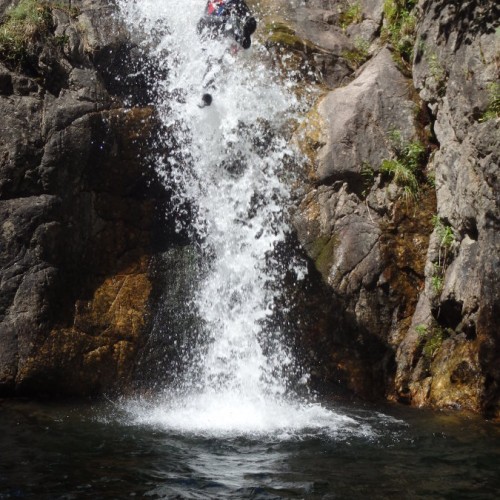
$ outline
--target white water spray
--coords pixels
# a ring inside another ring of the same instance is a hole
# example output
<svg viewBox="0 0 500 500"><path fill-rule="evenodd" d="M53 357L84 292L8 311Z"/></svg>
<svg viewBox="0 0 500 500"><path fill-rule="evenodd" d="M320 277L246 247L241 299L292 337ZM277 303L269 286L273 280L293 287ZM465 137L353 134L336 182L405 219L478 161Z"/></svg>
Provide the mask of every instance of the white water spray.
<svg viewBox="0 0 500 500"><path fill-rule="evenodd" d="M286 179L286 160L294 156L281 132L299 105L294 96L265 63L267 51L256 43L250 50L231 54L228 40L201 41L195 28L204 8L205 0L183 0L182 4L169 0L120 0L122 11L132 28L140 26L145 33L154 33L160 26L162 34L154 49L164 67L157 73L168 75L156 82L157 110L170 135L164 139L171 150L167 165L157 165L166 182L176 185L179 207L186 202L193 206L195 215L190 224L205 257L207 270L192 301L204 326L203 342L191 348L197 350L192 363L174 388L167 388L158 402L147 404L143 402L128 403L127 409L138 421L185 432L220 434L287 432L307 428L337 430L346 426L364 433L368 430L349 417L338 415L314 403L305 403L292 395L288 386L290 372L297 376L298 368L278 326L271 331L267 328L278 294L280 276L273 252L289 231L283 214L290 195ZM212 107L199 108L208 61L215 78ZM179 223L185 222L185 214L179 213Z"/></svg>

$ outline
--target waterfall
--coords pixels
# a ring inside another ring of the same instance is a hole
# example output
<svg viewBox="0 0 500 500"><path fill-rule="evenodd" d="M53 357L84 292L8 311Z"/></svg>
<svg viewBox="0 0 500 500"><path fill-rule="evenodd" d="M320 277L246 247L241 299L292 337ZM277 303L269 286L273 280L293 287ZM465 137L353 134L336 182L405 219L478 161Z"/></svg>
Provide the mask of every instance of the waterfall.
<svg viewBox="0 0 500 500"><path fill-rule="evenodd" d="M291 179L288 166L295 155L284 132L297 113L299 103L291 90L292 84L281 81L268 63L269 55L264 47L254 42L252 48L232 53L229 40L201 40L195 28L205 6L205 0L185 0L181 3L167 0L120 0L121 9L128 23L149 35L144 42L159 62L154 83L157 109L167 134L163 139L170 153L166 159L158 158L156 168L167 184L175 187L178 229L187 229L196 241L203 259L203 272L192 300L203 330L190 358L190 365L172 387L166 387L154 402L128 401L127 408L137 421L180 431L203 433L285 432L306 428L329 428L355 424L354 420L298 398L290 387L290 378L307 380L296 362L280 325L270 322L279 295L282 270L275 249L284 241L289 230L286 220L286 208L289 203ZM199 108L204 82L214 80L212 106ZM297 263L295 272L298 280L303 270ZM189 216L184 207L191 206Z"/></svg>

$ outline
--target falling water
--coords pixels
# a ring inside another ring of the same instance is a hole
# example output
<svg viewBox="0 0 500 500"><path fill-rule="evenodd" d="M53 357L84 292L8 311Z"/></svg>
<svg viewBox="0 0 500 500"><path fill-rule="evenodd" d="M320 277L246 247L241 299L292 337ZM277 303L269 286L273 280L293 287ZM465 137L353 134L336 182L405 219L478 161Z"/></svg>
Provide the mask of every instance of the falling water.
<svg viewBox="0 0 500 500"><path fill-rule="evenodd" d="M308 380L295 360L279 326L270 321L279 295L282 266L277 262L276 249L288 233L285 210L290 196L287 166L294 155L283 133L299 107L289 82L281 82L268 63L269 55L264 47L255 42L250 50L232 53L229 40L201 40L196 27L206 0L183 0L181 9L177 1L121 0L122 11L130 25L155 36L146 37L145 43L159 62L154 83L157 108L167 134L163 139L170 153L166 160L157 159L157 170L176 193L176 215L180 230L189 221L190 236L198 242L205 269L191 302L204 329L196 345L191 346L190 365L172 387L166 387L157 400L128 402L127 408L137 421L180 431L214 434L292 432L302 429L327 429L335 433L344 427L353 432L367 433L369 429L351 418L334 413L313 402L307 402L295 395L289 380ZM204 86L213 80L213 103L211 107L199 108ZM303 271L297 264L297 280Z"/></svg>
<svg viewBox="0 0 500 500"><path fill-rule="evenodd" d="M275 250L287 236L286 208L290 201L288 164L294 154L282 132L299 107L286 81L282 84L267 63L268 53L257 44L248 51L230 55L224 42L201 43L194 29L205 0L118 0L123 13L157 63L151 84L165 132L157 151L168 150L168 158L155 158L157 171L176 194L175 215L182 231L188 231L200 257L201 276L195 277L196 288L187 306L199 319L199 336L187 331L185 337L192 341L185 359L186 370L155 396L111 405L68 402L0 401L0 498L180 498L191 499L350 498L500 498L499 428L481 420L444 412L411 411L403 407L383 407L392 417L379 413L380 407L349 405L332 410L294 394L294 382L308 379L292 356L283 325L276 325L275 307L280 298L283 263ZM198 105L208 59L221 62L215 82L213 107L200 109ZM190 322L174 315L166 320L190 329Z"/></svg>

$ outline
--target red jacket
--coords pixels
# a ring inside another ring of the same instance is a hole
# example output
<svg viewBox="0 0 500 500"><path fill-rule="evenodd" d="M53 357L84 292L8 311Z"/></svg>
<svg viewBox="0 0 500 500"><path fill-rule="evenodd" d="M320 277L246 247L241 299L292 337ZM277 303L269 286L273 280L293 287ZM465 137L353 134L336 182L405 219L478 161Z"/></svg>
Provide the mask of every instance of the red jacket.
<svg viewBox="0 0 500 500"><path fill-rule="evenodd" d="M220 15L222 10L223 10L226 0L209 0L207 6L207 14L210 15Z"/></svg>

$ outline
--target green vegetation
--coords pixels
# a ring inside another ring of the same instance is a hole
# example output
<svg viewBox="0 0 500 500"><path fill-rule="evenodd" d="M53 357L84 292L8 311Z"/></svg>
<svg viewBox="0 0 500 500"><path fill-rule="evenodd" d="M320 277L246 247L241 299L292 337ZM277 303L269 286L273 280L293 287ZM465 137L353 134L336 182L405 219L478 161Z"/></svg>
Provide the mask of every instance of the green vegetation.
<svg viewBox="0 0 500 500"><path fill-rule="evenodd" d="M432 286L435 292L439 293L442 291L444 283L444 278L449 258L449 253L455 240L455 236L450 225L445 224L438 216L434 216L432 220L439 242L438 262L433 265L434 266L433 275L431 279Z"/></svg>
<svg viewBox="0 0 500 500"><path fill-rule="evenodd" d="M65 46L69 41L69 36L65 35L61 35L59 36L55 36L54 38L55 44L62 47Z"/></svg>
<svg viewBox="0 0 500 500"><path fill-rule="evenodd" d="M429 68L429 72L432 78L434 79L437 92L440 97L444 96L446 89L446 84L447 74L438 56L435 52L429 52L424 46L423 53L424 51L424 56Z"/></svg>
<svg viewBox="0 0 500 500"><path fill-rule="evenodd" d="M424 325L417 325L415 328L419 336L424 342L422 352L425 358L429 360L433 358L441 346L443 342L449 335L449 331L444 329L439 326L434 326L429 328Z"/></svg>
<svg viewBox="0 0 500 500"><path fill-rule="evenodd" d="M51 11L47 3L36 0L21 0L18 5L11 9L7 12L5 21L0 27L0 56L9 62L24 63L35 54L37 43L41 41L49 31L52 24Z"/></svg>
<svg viewBox="0 0 500 500"><path fill-rule="evenodd" d="M439 244L441 249L449 250L455 240L455 237L452 230L451 226L444 223L442 221L438 216L434 216L432 220L437 233L440 240Z"/></svg>
<svg viewBox="0 0 500 500"><path fill-rule="evenodd" d="M52 11L57 9L66 12L69 16L74 17L79 14L79 10L64 3L38 0L21 0L18 4L7 11L3 22L0 26L0 58L12 64L24 65L33 60L42 44L51 35L53 28ZM54 45L61 46L67 43L69 39L65 34L53 38Z"/></svg>
<svg viewBox="0 0 500 500"><path fill-rule="evenodd" d="M493 82L488 86L489 98L489 104L487 108L479 121L483 122L491 119L500 118L500 82Z"/></svg>
<svg viewBox="0 0 500 500"><path fill-rule="evenodd" d="M434 290L437 294L441 293L442 290L444 285L444 281L443 268L434 264L434 273L431 279L431 283Z"/></svg>
<svg viewBox="0 0 500 500"><path fill-rule="evenodd" d="M416 331L420 338L421 337L427 335L427 326L420 324L421 325L417 325L415 328Z"/></svg>
<svg viewBox="0 0 500 500"><path fill-rule="evenodd" d="M444 82L445 76L446 78L446 73L436 53L432 52L434 53L426 54L426 58L429 68L431 76L438 82Z"/></svg>
<svg viewBox="0 0 500 500"><path fill-rule="evenodd" d="M426 149L420 141L406 142L402 139L400 132L395 130L390 133L391 147L396 158L383 160L380 169L382 173L390 176L395 183L403 188L404 195L407 200L418 198L420 188L418 178L419 170L425 161Z"/></svg>
<svg viewBox="0 0 500 500"><path fill-rule="evenodd" d="M418 191L418 182L414 171L404 162L398 159L394 159L386 160L388 159L382 161L381 168L381 172L389 174L397 185L410 189L409 191L416 194Z"/></svg>
<svg viewBox="0 0 500 500"><path fill-rule="evenodd" d="M369 51L369 43L361 37L357 37L354 42L354 49L350 50L344 50L342 53L342 57L352 64L356 69L360 66L368 59Z"/></svg>
<svg viewBox="0 0 500 500"><path fill-rule="evenodd" d="M375 172L372 166L368 162L363 162L361 170L361 174L363 181L363 187L362 196L365 197L367 196L374 182L375 178Z"/></svg>
<svg viewBox="0 0 500 500"><path fill-rule="evenodd" d="M411 64L413 57L413 49L415 41L416 31L416 18L414 13L414 9L416 5L416 0L385 0L384 5L384 26L382 30L382 40L390 42L403 65L408 69Z"/></svg>
<svg viewBox="0 0 500 500"><path fill-rule="evenodd" d="M427 338L423 347L423 354L427 359L432 359L441 346L446 335L442 328L435 328L431 329L430 333Z"/></svg>
<svg viewBox="0 0 500 500"><path fill-rule="evenodd" d="M357 1L352 3L348 2L344 3L340 8L339 17L339 24L344 31L348 26L352 24L361 22L363 19L362 9L360 3Z"/></svg>

